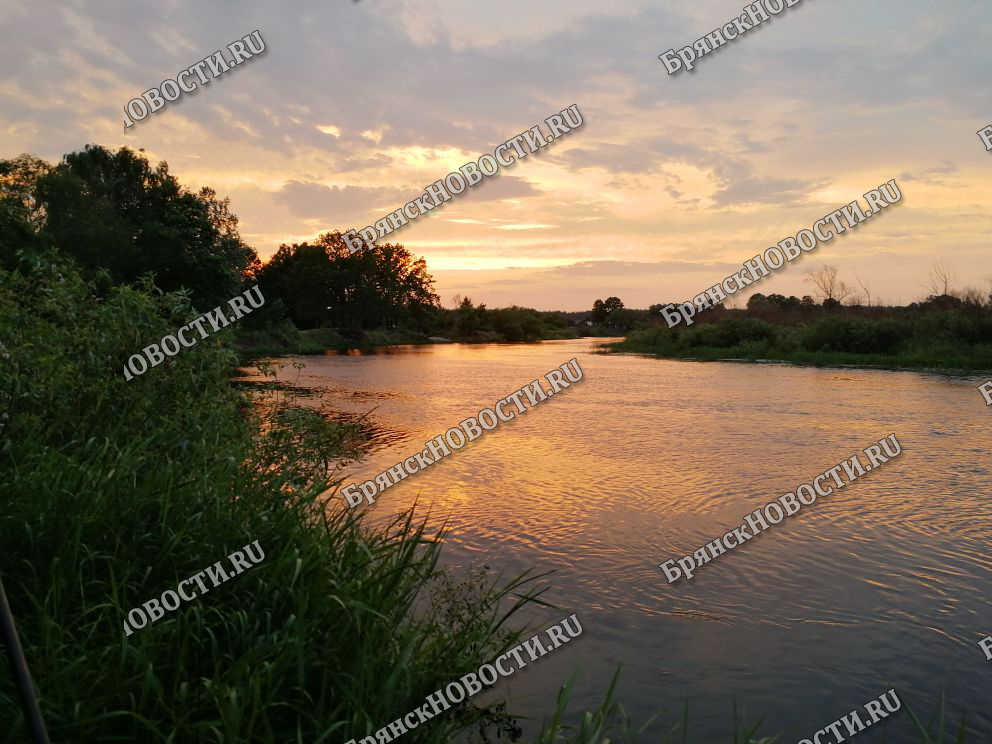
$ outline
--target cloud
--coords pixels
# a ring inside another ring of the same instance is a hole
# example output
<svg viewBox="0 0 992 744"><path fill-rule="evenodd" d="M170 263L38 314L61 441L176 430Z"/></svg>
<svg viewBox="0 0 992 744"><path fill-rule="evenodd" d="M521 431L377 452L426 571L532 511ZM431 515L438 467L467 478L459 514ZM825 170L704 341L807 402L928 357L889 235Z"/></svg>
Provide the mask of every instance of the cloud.
<svg viewBox="0 0 992 744"><path fill-rule="evenodd" d="M8 158L27 150L52 161L91 142L145 149L153 163L164 158L183 183L212 186L232 197L232 207L263 256L283 241L328 228L368 225L418 196L427 185L575 102L585 123L566 138L454 197L434 212L403 227L399 238L436 265L456 266L458 261L559 262L564 273L543 275L562 299L571 291L583 307L598 278L616 282L610 292L627 299L626 284L647 296L695 288L651 269L677 258L697 267L734 254L741 242L766 246L822 215L813 193L861 194L901 172L906 201L864 229L868 246L882 239L922 267L929 246L891 239L891 233L932 232L926 240L972 261L979 276L992 270L980 248L992 207L980 169L987 159L975 131L988 122L992 93L984 79L992 54L988 45L960 43L992 34L992 16L983 2L959 4L951 14L925 0L804 2L701 59L693 72L667 76L657 54L686 45L741 13L724 0L633 1L609 6L595 0L550 0L538 9L526 0L508 0L498 7L447 0L426 7L395 0L367 2L299 0L291 14L270 3L245 0L235 18L224 5L178 0L145 7L111 0L103 3L49 4L51 12L36 14L15 3L0 4L0 20L6 31L0 63L18 73L1 82L0 131ZM266 41L266 51L123 132L125 102L256 28ZM584 264L607 247L621 265ZM874 285L896 282L879 261ZM835 245L853 252L858 233ZM526 29L499 18L528 17ZM667 266L698 279L699 269ZM571 289L566 275L590 284Z"/></svg>
<svg viewBox="0 0 992 744"><path fill-rule="evenodd" d="M340 187L336 186L330 187L323 184L289 180L275 196L275 200L286 207L294 214L303 218L322 218L331 221L358 217L380 212L384 214L404 205L406 192L396 189L378 187L370 188L351 186Z"/></svg>
<svg viewBox="0 0 992 744"><path fill-rule="evenodd" d="M468 202L482 202L506 199L515 199L540 195L542 193L528 181L523 178L503 174L487 178L464 191L460 195L452 197L461 203Z"/></svg>
<svg viewBox="0 0 992 744"><path fill-rule="evenodd" d="M555 227L554 225L544 224L510 224L508 225L499 225L494 229L505 230L534 230L549 229Z"/></svg>
<svg viewBox="0 0 992 744"><path fill-rule="evenodd" d="M633 146L604 144L592 149L588 149L579 147L568 150L563 158L570 167L577 169L596 167L601 167L611 172L644 173L651 171L655 164L655 158L652 153L647 153L643 149Z"/></svg>
<svg viewBox="0 0 992 744"><path fill-rule="evenodd" d="M718 206L757 204L773 204L782 206L801 203L807 199L810 193L821 187L815 182L796 179L737 176L726 181L726 185L713 195L713 201Z"/></svg>
<svg viewBox="0 0 992 744"><path fill-rule="evenodd" d="M959 187L964 184L956 183L957 179L953 178L960 174L960 170L956 164L950 161L944 161L939 165L921 170L914 174L904 170L898 177L898 181L918 181L928 185L940 186Z"/></svg>

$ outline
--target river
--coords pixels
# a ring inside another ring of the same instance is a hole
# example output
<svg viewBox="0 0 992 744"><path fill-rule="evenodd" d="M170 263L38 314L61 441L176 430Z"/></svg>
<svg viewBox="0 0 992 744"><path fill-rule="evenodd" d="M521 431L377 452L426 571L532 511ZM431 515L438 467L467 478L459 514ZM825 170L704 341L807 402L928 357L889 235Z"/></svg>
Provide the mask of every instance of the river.
<svg viewBox="0 0 992 744"><path fill-rule="evenodd" d="M447 345L390 347L368 352L282 359L306 364L301 375L287 366L278 377L327 402L347 419L365 415L370 437L365 460L350 467L348 481L361 482L424 448L424 442L576 356L585 376L581 381L383 493L371 508L374 518L387 518L417 501L434 525L448 524L444 563L453 567L486 564L509 575L525 569L553 570L547 598L561 609L537 609L528 617L549 623L576 612L584 634L508 678L511 711L539 718L552 708L559 685L574 671L578 673L573 709L598 703L618 663L624 666L617 696L636 725L662 710L668 725L680 719L683 702L689 700L690 742L730 742L734 703L753 720L768 716L762 735L783 733L782 743L807 737L863 705L896 685L905 708L888 719L887 741L911 741L907 701L922 718L935 710L942 691L955 721L966 708L974 741L992 741L992 669L977 641L992 633L992 501L988 496L992 413L975 387L982 379L911 372L809 368L775 364L704 363L596 353L597 339L513 345ZM903 454L708 564L690 581L667 582L658 564L684 555L740 525L745 515L858 452L894 432ZM859 733L858 742L883 741L883 723ZM537 724L522 722L527 736Z"/></svg>

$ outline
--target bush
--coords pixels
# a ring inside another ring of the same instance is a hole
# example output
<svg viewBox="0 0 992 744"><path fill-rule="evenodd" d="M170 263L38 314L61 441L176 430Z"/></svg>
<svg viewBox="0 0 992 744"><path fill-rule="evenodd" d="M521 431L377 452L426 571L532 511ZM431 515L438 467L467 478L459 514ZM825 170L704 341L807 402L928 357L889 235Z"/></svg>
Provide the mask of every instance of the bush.
<svg viewBox="0 0 992 744"><path fill-rule="evenodd" d="M906 323L893 319L870 320L836 315L824 315L803 331L802 338L803 347L812 351L829 351L865 354L894 354L898 347L910 337L910 330Z"/></svg>
<svg viewBox="0 0 992 744"><path fill-rule="evenodd" d="M196 315L183 294L161 294L149 286L113 288L103 300L69 263L52 256L21 256L16 271L0 271L0 544L6 587L53 741L230 742L344 741L365 736L420 704L428 694L509 649L518 639L502 625L501 603L507 592L519 592L522 578L497 588L489 582L468 594L437 591L439 543L408 515L375 530L325 496L338 482L336 466L351 455L355 430L275 397L255 408L229 384L236 358L228 344L231 328L211 336L128 382L122 374L126 358ZM125 613L257 539L266 557L260 564L125 637ZM412 742L448 742L469 722L491 716L462 705L451 716L437 716L406 736ZM0 662L0 728L12 742L27 736L5 657Z"/></svg>
<svg viewBox="0 0 992 744"><path fill-rule="evenodd" d="M915 341L922 346L943 342L947 343L980 344L992 343L992 314L976 315L972 313L944 311L940 312L925 312L916 323Z"/></svg>
<svg viewBox="0 0 992 744"><path fill-rule="evenodd" d="M755 318L729 318L718 323L696 324L685 331L683 343L689 346L704 347L732 348L746 343L763 342L774 342L776 335L776 328L765 321Z"/></svg>

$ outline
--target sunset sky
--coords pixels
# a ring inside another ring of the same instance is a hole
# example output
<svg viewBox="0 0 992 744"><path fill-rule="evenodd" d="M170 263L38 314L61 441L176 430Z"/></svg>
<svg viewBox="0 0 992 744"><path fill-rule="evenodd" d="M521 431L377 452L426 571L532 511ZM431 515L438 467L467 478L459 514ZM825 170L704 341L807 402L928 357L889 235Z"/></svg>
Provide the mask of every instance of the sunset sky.
<svg viewBox="0 0 992 744"><path fill-rule="evenodd" d="M244 237L265 259L282 243L307 240L326 230L361 228L421 194L422 188L571 104L577 104L585 124L545 149L520 161L390 236L426 259L445 306L458 293L495 307L514 303L544 309L587 310L596 298L617 295L630 307L688 299L739 268L742 262L893 177L904 194L899 204L752 287L756 291L806 295L805 270L835 263L848 283L858 274L886 302L917 300L932 262L942 258L957 270L957 286L989 286L992 154L975 132L992 122L992 11L987 0L953 2L805 0L699 61L695 71L668 76L658 54L690 43L741 14L742 0L642 1L327 0L287 3L0 2L5 76L0 86L0 158L30 152L51 161L88 143L143 148L151 161L167 160L172 173L191 188L207 185L230 197ZM257 28L267 47L260 55L124 131L124 106L129 100Z"/></svg>

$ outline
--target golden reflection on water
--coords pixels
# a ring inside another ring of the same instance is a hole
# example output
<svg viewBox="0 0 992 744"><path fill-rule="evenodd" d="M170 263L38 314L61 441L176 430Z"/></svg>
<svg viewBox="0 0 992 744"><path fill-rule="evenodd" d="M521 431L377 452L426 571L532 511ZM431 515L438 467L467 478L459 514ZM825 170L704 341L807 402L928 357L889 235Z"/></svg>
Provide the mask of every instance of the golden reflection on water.
<svg viewBox="0 0 992 744"><path fill-rule="evenodd" d="M301 385L325 390L325 400L348 417L369 413L370 451L346 482L363 482L424 448L426 441L576 356L585 378L378 496L373 517L387 518L418 501L434 525L448 524L447 560L458 564L485 559L510 572L529 567L557 571L550 600L580 616L589 636L586 653L550 663L514 688L525 711L545 712L561 679L548 677L580 662L587 674L576 704L594 704L619 660L626 665L621 695L628 710L650 714L687 696L722 715L693 724L704 742L721 738L732 700L743 700L799 735L809 719L829 722L878 694L879 676L930 696L946 691L950 700L969 705L976 730L992 734L992 718L975 683L992 683L992 662L984 667L976 638L992 633L992 501L987 496L990 451L989 417L974 380L904 372L814 369L773 364L695 363L592 353L595 341L585 340L523 345L454 345L394 347L385 351L307 358ZM699 569L693 580L668 584L657 564L685 555L741 525L744 516L845 459L892 432L898 437L903 454Z"/></svg>

